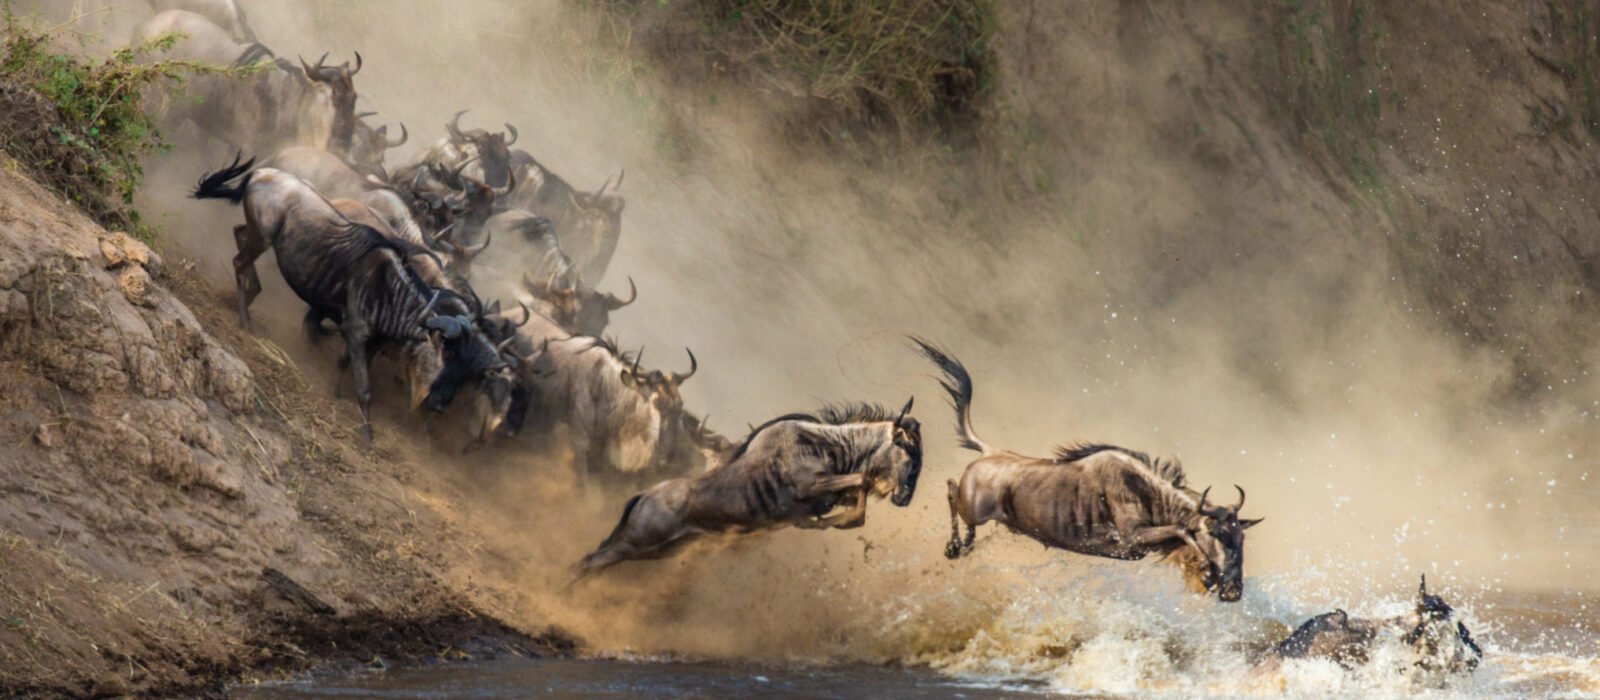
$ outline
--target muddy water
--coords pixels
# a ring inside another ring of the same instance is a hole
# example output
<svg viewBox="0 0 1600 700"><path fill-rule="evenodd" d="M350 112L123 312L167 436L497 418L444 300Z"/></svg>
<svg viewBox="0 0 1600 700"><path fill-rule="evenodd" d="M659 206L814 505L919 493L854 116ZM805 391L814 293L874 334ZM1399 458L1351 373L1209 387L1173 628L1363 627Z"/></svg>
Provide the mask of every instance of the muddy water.
<svg viewBox="0 0 1600 700"><path fill-rule="evenodd" d="M984 619L943 639L917 630L917 623L868 643L902 645L867 665L840 648L842 659L777 662L589 659L583 660L504 660L352 674L236 689L230 697L261 700L298 698L735 697L1001 698L1006 697L1412 697L1453 698L1600 697L1600 597L1589 592L1524 594L1490 590L1454 590L1459 611L1485 648L1485 663L1474 675L1447 680L1443 687L1406 675L1407 658L1400 648L1379 648L1368 667L1349 672L1322 661L1293 661L1272 669L1256 667L1248 660L1314 610L1296 611L1282 596L1267 592L1276 583L1267 578L1241 604L1226 606L1163 597L1138 590L1083 596L1081 584L1018 598L986 612ZM1348 607L1356 614L1394 614L1406 609L1405 595L1352 602Z"/></svg>

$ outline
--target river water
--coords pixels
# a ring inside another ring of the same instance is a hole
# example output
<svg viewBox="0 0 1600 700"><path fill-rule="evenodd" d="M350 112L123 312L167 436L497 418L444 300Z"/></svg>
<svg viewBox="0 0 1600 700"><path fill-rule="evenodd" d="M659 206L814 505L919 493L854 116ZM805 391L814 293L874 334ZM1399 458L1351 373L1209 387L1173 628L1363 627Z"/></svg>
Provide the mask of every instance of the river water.
<svg viewBox="0 0 1600 700"><path fill-rule="evenodd" d="M1324 661L1292 661L1275 668L1258 667L1249 660L1304 616L1279 609L1266 593L1256 593L1237 606L1154 599L1144 595L1095 600L1092 604L1062 594L999 608L980 628L933 644L906 641L901 658L873 664L844 660L734 661L674 660L669 656L549 660L505 659L327 676L233 689L236 700L278 700L324 698L502 698L743 697L814 698L1201 697L1600 698L1600 596L1582 593L1523 594L1486 590L1457 592L1459 611L1485 649L1485 660L1477 672L1434 686L1400 672L1407 662L1398 649L1380 649L1369 666L1351 672ZM1405 610L1406 598L1355 602L1351 609L1386 614Z"/></svg>

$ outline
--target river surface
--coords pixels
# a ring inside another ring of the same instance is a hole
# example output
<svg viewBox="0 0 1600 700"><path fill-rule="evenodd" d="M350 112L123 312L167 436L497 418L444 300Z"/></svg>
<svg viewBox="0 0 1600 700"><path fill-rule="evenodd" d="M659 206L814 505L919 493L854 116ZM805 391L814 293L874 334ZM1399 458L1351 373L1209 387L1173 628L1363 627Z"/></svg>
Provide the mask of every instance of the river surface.
<svg viewBox="0 0 1600 700"><path fill-rule="evenodd" d="M1047 609L1031 608L1003 613L992 628L961 645L936 654L918 653L888 665L850 663L631 660L615 659L506 659L321 676L296 681L235 688L229 696L238 700L295 700L344 698L699 698L722 697L827 698L1010 698L1014 697L1219 698L1233 697L1362 698L1600 698L1600 619L1593 594L1523 594L1483 592L1464 613L1485 649L1485 661L1475 674L1450 679L1443 687L1423 686L1392 670L1404 665L1380 651L1369 668L1348 671L1323 661L1298 661L1263 670L1243 660L1236 635L1224 650L1198 651L1158 622L1167 612L1112 604L1096 615L1095 633L1085 634L1085 618L1051 617ZM1248 605L1219 608L1225 614L1254 619ZM1268 643L1279 632L1261 632L1255 644ZM1034 630L1049 628L1060 638L1035 635Z"/></svg>

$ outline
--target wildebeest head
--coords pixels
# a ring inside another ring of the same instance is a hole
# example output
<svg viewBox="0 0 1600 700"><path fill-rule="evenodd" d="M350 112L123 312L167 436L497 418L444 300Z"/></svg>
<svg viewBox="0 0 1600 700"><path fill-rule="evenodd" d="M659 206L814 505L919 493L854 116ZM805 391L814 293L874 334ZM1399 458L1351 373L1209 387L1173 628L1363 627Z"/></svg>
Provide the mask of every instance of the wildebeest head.
<svg viewBox="0 0 1600 700"><path fill-rule="evenodd" d="M1465 624L1454 617L1454 610L1442 597L1428 593L1425 574L1421 579L1416 606L1412 619L1407 621L1411 629L1401 638L1419 655L1415 665L1421 670L1433 672L1457 672L1474 670L1482 659L1482 650L1475 642Z"/></svg>
<svg viewBox="0 0 1600 700"><path fill-rule="evenodd" d="M1245 500L1245 491L1236 485L1240 497L1238 503L1232 506L1208 507L1209 486L1202 494L1196 512L1201 516L1200 525L1188 532L1204 561L1199 563L1201 569L1201 582L1207 591L1215 592L1221 601L1236 602L1242 598L1245 532L1263 519L1245 520L1238 517Z"/></svg>
<svg viewBox="0 0 1600 700"><path fill-rule="evenodd" d="M436 315L426 321L425 326L435 333L443 348L443 368L430 387L422 408L434 412L443 412L461 389L471 387L476 389L470 413L470 428L475 439L485 439L496 434L507 415L518 381L511 362L503 353L507 340L498 345L491 341L489 334L465 314Z"/></svg>
<svg viewBox="0 0 1600 700"><path fill-rule="evenodd" d="M608 178L595 192L582 192L574 189L569 194L570 205L560 217L559 225L563 233L563 239L577 243L573 252L582 259L586 274L598 280L608 264L610 253L620 236L622 215L626 201L618 192L625 176L625 171L619 173L614 182Z"/></svg>
<svg viewBox="0 0 1600 700"><path fill-rule="evenodd" d="M511 155L509 147L518 140L518 132L510 123L505 124L506 132L491 133L481 129L468 129L464 131L459 127L459 120L468 110L461 110L447 124L447 129L451 142L459 147L469 144L475 146L484 175L484 182L495 188L505 188L511 181Z"/></svg>
<svg viewBox="0 0 1600 700"><path fill-rule="evenodd" d="M891 426L892 449L889 456L891 463L888 480L884 484L885 489L892 483L892 492L888 495L892 504L902 507L907 506L912 499L918 482L922 465L922 453L920 423L909 414L914 402L914 396L903 407Z"/></svg>
<svg viewBox="0 0 1600 700"><path fill-rule="evenodd" d="M361 121L365 117L375 116L376 112L366 112L356 115L357 122L354 131L348 159L349 165L359 173L375 177L386 183L389 177L384 164L386 151L400 146L407 142L409 135L404 124L399 124L400 136L391 140L389 136L389 125L385 124L374 128Z"/></svg>
<svg viewBox="0 0 1600 700"><path fill-rule="evenodd" d="M301 58L301 65L308 79L326 85L332 94L335 104L342 108L349 107L352 115L356 96L352 77L357 74L362 66L362 57L356 51L354 67L348 62L332 66L325 65L328 54L323 54L315 65L309 65Z"/></svg>
<svg viewBox="0 0 1600 700"><path fill-rule="evenodd" d="M579 283L563 283L559 280L540 280L525 272L522 281L524 290L543 303L546 315L574 334L599 337L609 325L609 314L634 302L637 298L637 287L629 276L630 295L626 300L608 292L600 292Z"/></svg>

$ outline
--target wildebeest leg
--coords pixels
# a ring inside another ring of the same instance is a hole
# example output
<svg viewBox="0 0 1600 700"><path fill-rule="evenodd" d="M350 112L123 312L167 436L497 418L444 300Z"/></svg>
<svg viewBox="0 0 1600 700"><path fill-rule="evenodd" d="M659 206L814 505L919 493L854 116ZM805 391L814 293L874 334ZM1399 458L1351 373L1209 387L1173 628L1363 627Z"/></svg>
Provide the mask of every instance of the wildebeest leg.
<svg viewBox="0 0 1600 700"><path fill-rule="evenodd" d="M865 524L868 496L864 488L855 496L856 500L849 508L837 514L828 516L821 519L822 526L838 529L852 529L860 527Z"/></svg>
<svg viewBox="0 0 1600 700"><path fill-rule="evenodd" d="M255 260L267 249L266 240L245 225L234 226L233 232L238 252L233 261L233 265L235 269L241 327L249 327L249 306L261 291L261 284L254 265Z"/></svg>
<svg viewBox="0 0 1600 700"><path fill-rule="evenodd" d="M842 491L862 488L865 483L864 475L858 473L845 475L832 475L815 478L810 484L800 485L797 489L797 494L800 498L805 499L829 495Z"/></svg>
<svg viewBox="0 0 1600 700"><path fill-rule="evenodd" d="M370 444L373 440L373 432L370 414L371 392L367 351L367 344L371 333L364 322L353 314L348 314L343 329L349 363L352 371L358 403L362 417L363 438Z"/></svg>
<svg viewBox="0 0 1600 700"><path fill-rule="evenodd" d="M945 556L949 559L955 559L963 555L963 548L960 542L959 531L959 519L957 509L958 487L956 480L947 480L948 492L948 502L950 513L951 537L945 549Z"/></svg>
<svg viewBox="0 0 1600 700"><path fill-rule="evenodd" d="M321 337L329 333L321 324L325 317L319 310L313 307L308 309L303 319L302 324L303 331L308 338L314 343L320 341ZM341 369L343 369L343 364L344 360L341 360Z"/></svg>
<svg viewBox="0 0 1600 700"><path fill-rule="evenodd" d="M1162 543L1172 539L1180 539L1199 552L1199 547L1187 530L1177 525L1143 527L1135 529L1127 541L1131 546L1146 547Z"/></svg>

